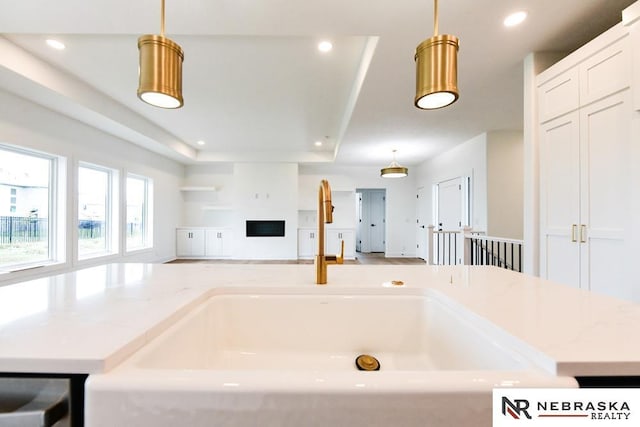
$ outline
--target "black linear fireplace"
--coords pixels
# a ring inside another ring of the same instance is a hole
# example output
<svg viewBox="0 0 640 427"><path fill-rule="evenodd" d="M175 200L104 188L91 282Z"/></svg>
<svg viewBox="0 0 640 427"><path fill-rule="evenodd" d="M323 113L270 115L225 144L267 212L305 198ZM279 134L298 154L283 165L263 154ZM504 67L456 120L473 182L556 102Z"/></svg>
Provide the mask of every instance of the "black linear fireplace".
<svg viewBox="0 0 640 427"><path fill-rule="evenodd" d="M285 237L285 220L246 220L246 237Z"/></svg>

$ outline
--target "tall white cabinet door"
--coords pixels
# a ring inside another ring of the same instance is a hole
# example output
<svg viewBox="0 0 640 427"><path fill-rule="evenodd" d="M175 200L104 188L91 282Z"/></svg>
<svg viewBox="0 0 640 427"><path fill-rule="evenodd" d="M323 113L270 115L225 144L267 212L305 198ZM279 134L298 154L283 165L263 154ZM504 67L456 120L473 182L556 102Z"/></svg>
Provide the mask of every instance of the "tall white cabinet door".
<svg viewBox="0 0 640 427"><path fill-rule="evenodd" d="M629 299L632 293L629 276L625 274L626 256L625 238L630 229L630 191L638 191L631 186L628 156L630 152L631 118L632 111L630 90L606 98L581 109L581 218L580 235L582 256L581 279L583 286L596 292Z"/></svg>
<svg viewBox="0 0 640 427"><path fill-rule="evenodd" d="M541 125L540 138L541 198L540 203L541 215L541 276L550 280L578 287L580 286L580 249L578 241L578 230L580 222L580 170L579 166L580 140L579 113L575 111Z"/></svg>

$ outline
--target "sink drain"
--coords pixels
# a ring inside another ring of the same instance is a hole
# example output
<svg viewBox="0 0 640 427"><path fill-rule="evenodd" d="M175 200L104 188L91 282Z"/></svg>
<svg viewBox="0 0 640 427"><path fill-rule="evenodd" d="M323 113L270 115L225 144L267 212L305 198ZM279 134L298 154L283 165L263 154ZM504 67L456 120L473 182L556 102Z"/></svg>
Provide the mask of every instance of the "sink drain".
<svg viewBox="0 0 640 427"><path fill-rule="evenodd" d="M380 363L375 357L368 355L363 354L358 356L355 360L355 363L358 370L365 371L378 371L380 368Z"/></svg>

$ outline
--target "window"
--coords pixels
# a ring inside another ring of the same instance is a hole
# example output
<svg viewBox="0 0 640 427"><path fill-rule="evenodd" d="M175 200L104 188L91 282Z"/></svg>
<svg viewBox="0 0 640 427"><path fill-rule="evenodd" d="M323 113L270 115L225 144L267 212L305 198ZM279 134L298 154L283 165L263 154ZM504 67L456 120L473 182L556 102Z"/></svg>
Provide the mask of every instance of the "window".
<svg viewBox="0 0 640 427"><path fill-rule="evenodd" d="M151 192L152 184L150 179L141 176L129 175L126 182L126 250L128 251L150 247L152 246L151 235L152 237L152 219L150 214L152 202Z"/></svg>
<svg viewBox="0 0 640 427"><path fill-rule="evenodd" d="M117 172L113 170L95 165L81 164L78 169L78 259L88 258L108 254L117 251L117 241L112 240L118 235L114 232L116 228L117 211L113 211L117 204L113 203L114 198L114 192L116 188Z"/></svg>
<svg viewBox="0 0 640 427"><path fill-rule="evenodd" d="M0 269L11 269L15 266L38 264L55 259L57 245L54 244L55 228L54 199L58 158L46 154L0 145Z"/></svg>

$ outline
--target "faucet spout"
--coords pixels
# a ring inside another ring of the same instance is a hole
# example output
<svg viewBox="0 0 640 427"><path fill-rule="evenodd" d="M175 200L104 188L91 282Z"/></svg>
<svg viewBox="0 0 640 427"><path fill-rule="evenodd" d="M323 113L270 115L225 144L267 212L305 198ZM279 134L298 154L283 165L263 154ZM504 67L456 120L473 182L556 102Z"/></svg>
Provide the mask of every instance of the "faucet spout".
<svg viewBox="0 0 640 427"><path fill-rule="evenodd" d="M319 187L318 194L318 226L317 241L318 243L317 254L314 259L314 263L316 268L316 284L327 284L327 264L342 264L344 255L344 240L341 244L341 254L327 256L324 249L325 243L325 223L333 223L333 210L330 185L327 180L322 180Z"/></svg>

